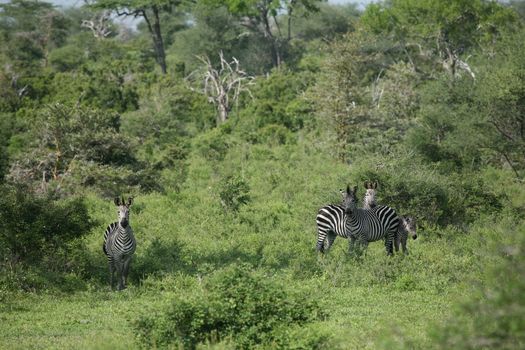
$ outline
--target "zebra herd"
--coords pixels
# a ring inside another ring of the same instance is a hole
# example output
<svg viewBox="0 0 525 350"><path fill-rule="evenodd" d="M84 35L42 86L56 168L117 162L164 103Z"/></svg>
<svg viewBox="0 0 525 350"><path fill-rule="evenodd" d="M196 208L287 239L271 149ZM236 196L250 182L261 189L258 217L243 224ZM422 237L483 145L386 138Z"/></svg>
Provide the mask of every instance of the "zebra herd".
<svg viewBox="0 0 525 350"><path fill-rule="evenodd" d="M345 191L341 191L343 198L341 205L328 205L319 209L316 219L318 231L318 235L316 248L319 252L323 253L329 250L337 236L349 239L349 247L352 252L358 243L361 248L366 248L368 243L384 239L385 248L388 255L392 255L394 249L398 252L400 243L404 253L408 253L406 246L409 233L413 239L417 238L415 218L410 216L398 216L395 210L388 206L377 204L376 199L377 183L365 182L366 193L363 202L363 208L357 208L357 185L352 190L348 185Z"/></svg>
<svg viewBox="0 0 525 350"><path fill-rule="evenodd" d="M357 208L357 186L352 189L347 185L346 191L341 191L343 198L341 205L328 205L320 209L316 219L318 231L317 250L322 253L329 250L337 236L349 239L350 250L354 249L357 243L362 247L366 247L371 242L384 239L387 254L392 256L394 246L397 253L400 243L404 253L408 253L406 246L409 233L413 239L417 238L415 218L407 216L398 216L395 210L388 206L377 204L376 199L377 183L365 182L366 193L363 202L363 208ZM117 197L114 202L118 209L118 221L112 223L105 229L104 236L103 251L109 261L110 285L113 290L115 272L117 273L119 290L126 288L126 281L132 256L136 249L136 243L130 223L129 216L133 198L131 197L126 201Z"/></svg>

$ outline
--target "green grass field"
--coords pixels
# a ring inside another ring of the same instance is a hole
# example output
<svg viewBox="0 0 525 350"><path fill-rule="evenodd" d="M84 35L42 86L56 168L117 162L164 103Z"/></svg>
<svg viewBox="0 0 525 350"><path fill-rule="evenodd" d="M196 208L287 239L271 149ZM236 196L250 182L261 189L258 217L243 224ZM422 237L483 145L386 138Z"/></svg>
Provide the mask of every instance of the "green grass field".
<svg viewBox="0 0 525 350"><path fill-rule="evenodd" d="M90 278L71 275L72 292L51 284L37 293L5 294L1 308L0 348L5 349L127 349L140 347L134 325L141 316L161 313L175 296L190 297L209 277L229 266L244 263L282 283L290 291L301 291L311 296L327 315L307 325L329 339L324 348L356 349L399 348L432 348L431 329L446 324L457 304L467 300L476 287L485 283L487 266L497 265L502 258L492 253L505 239L512 240L506 222L491 228L482 219L461 234L452 228L428 227L420 231L418 240L409 242L409 255L386 256L382 242L371 243L364 256L353 258L347 254L347 241L338 237L330 253L322 257L315 252L316 231L315 216L317 208L338 198L337 185L341 185L348 170L334 162L323 172L318 155L301 152L299 146L292 155L287 148L275 148L271 156L247 161L242 165L242 172L251 189L251 201L236 213L224 212L217 197L217 182L235 159L226 159L219 169L197 157L190 168L188 182L180 193L155 194L136 197L131 220L139 245L132 264L129 289L121 292L109 292L105 257L100 249L104 227L114 219L113 204L92 196L88 196L88 206L98 225L85 240L88 250L85 254ZM234 348L229 339L211 340L200 347L219 348ZM272 168L271 175L259 170Z"/></svg>

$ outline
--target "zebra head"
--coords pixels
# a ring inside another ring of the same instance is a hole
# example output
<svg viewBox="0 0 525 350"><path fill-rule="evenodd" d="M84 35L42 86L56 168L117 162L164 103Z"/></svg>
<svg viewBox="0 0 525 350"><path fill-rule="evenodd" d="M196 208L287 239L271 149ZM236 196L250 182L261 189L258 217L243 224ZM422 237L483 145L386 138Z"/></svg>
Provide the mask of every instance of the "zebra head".
<svg viewBox="0 0 525 350"><path fill-rule="evenodd" d="M416 228L417 230L417 225L415 217L409 216L401 216L400 219L401 219L401 223L405 229L407 233L409 233L413 240L417 239L417 235Z"/></svg>
<svg viewBox="0 0 525 350"><path fill-rule="evenodd" d="M126 228L129 224L129 218L130 208L133 201L133 197L129 197L127 202L126 204L125 200L123 196L120 200L117 196L114 201L115 204L118 208L118 221L120 225L124 228Z"/></svg>
<svg viewBox="0 0 525 350"><path fill-rule="evenodd" d="M348 185L344 194L343 199L343 205L344 209L347 214L351 214L356 210L357 206L357 186L354 186L353 190L351 190L349 185Z"/></svg>
<svg viewBox="0 0 525 350"><path fill-rule="evenodd" d="M377 206L376 197L377 182L372 182L366 181L364 184L366 191L364 199L363 207L366 208L373 208Z"/></svg>

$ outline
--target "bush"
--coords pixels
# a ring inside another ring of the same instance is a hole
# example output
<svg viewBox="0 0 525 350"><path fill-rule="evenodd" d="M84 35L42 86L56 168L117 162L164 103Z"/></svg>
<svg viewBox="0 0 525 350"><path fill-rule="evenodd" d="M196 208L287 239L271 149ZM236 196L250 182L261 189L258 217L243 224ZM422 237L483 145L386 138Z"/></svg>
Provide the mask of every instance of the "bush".
<svg viewBox="0 0 525 350"><path fill-rule="evenodd" d="M496 212L502 209L502 196L493 189L485 185L482 177L474 174L467 178L457 174L444 175L439 173L434 166L425 164L421 157L409 151L398 151L385 157L371 155L362 158L353 165L353 178L359 189L358 193L364 194L362 183L367 180L379 181L378 203L391 206L401 215L414 215L430 224L435 224L444 226L452 224L464 227L478 218L481 212Z"/></svg>
<svg viewBox="0 0 525 350"><path fill-rule="evenodd" d="M517 242L500 248L505 260L499 267L493 271L486 285L477 292L472 300L464 304L456 311L457 315L446 323L446 326L434 329L433 337L436 342L436 349L521 349L525 347L525 318L523 317L525 309L525 281L523 277L525 273L525 240L522 236Z"/></svg>
<svg viewBox="0 0 525 350"><path fill-rule="evenodd" d="M311 109L311 103L306 100L303 96L304 92L313 81L313 76L307 73L299 74L294 74L284 71L275 71L266 79L257 80L257 84L253 90L254 98L240 114L239 128L245 131L253 131L254 126L258 129L262 128L268 125L279 125L291 131L296 131L302 129Z"/></svg>
<svg viewBox="0 0 525 350"><path fill-rule="evenodd" d="M229 138L224 131L224 127L220 127L222 128L217 128L205 133L198 136L195 141L195 147L200 154L207 160L212 161L220 161L224 160L229 148L232 146Z"/></svg>
<svg viewBox="0 0 525 350"><path fill-rule="evenodd" d="M250 200L249 191L250 191L248 183L241 177L237 175L228 176L221 181L219 185L219 194L222 206L227 210L235 212L238 211L241 205L247 204Z"/></svg>
<svg viewBox="0 0 525 350"><path fill-rule="evenodd" d="M205 281L200 291L194 289L190 295L180 295L173 299L167 308L153 316L149 314L141 317L134 324L140 340L146 347L159 346L180 346L191 350L198 344L206 341L217 342L230 337L238 348L252 348L259 345L273 346L277 348L287 348L291 341L291 335L283 331L284 328L305 325L324 316L320 307L308 294L292 292L286 289L284 285L261 274L253 272L246 264L228 268L215 274ZM322 343L326 342L326 337L313 331L308 340L301 340L305 343ZM298 335L306 332L294 332Z"/></svg>
<svg viewBox="0 0 525 350"><path fill-rule="evenodd" d="M34 196L25 186L3 185L0 189L0 255L3 261L7 261L13 264L20 262L36 264L46 260L56 268L63 269L68 263L62 260L54 259L62 255L63 251L69 249L70 244L88 233L93 224L86 207L81 198L76 198L57 202L47 198ZM64 262L65 266L60 265Z"/></svg>

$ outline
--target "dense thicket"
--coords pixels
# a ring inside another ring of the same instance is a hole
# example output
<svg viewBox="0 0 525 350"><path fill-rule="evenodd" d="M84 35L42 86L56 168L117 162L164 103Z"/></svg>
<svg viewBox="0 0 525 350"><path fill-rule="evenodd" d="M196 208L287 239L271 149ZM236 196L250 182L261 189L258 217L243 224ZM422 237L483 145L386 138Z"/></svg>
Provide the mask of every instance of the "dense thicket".
<svg viewBox="0 0 525 350"><path fill-rule="evenodd" d="M374 3L361 10L355 5L332 5L320 1L218 0L181 1L99 0L78 8L62 9L41 1L13 0L0 5L0 299L13 303L22 291L58 293L102 290L107 275L100 247L102 231L115 217L110 197L125 194L138 198L131 214L139 244L130 278L138 299L163 292L167 300L149 303L141 314L131 310L129 319L141 346L243 348L349 348L341 328L361 329L362 334L350 340L350 347L520 348L524 346L522 309L523 267L525 144L525 38L523 1L453 0L393 0ZM322 260L315 255L315 213L320 206L340 200L337 190L349 183L361 185L366 180L379 181L378 201L415 216L423 228L421 242L409 257L389 260L374 252L353 259L343 253L344 240L337 238L335 251ZM360 305L360 298L375 299L387 306L421 294L435 300L446 293L472 295L456 313L434 316L435 310L420 308L427 318L417 323L401 310L400 317L420 325L410 334L410 323L380 326L386 337L364 340L377 325L373 322L360 328L361 316L370 305ZM136 18L125 27L118 20Z"/></svg>

